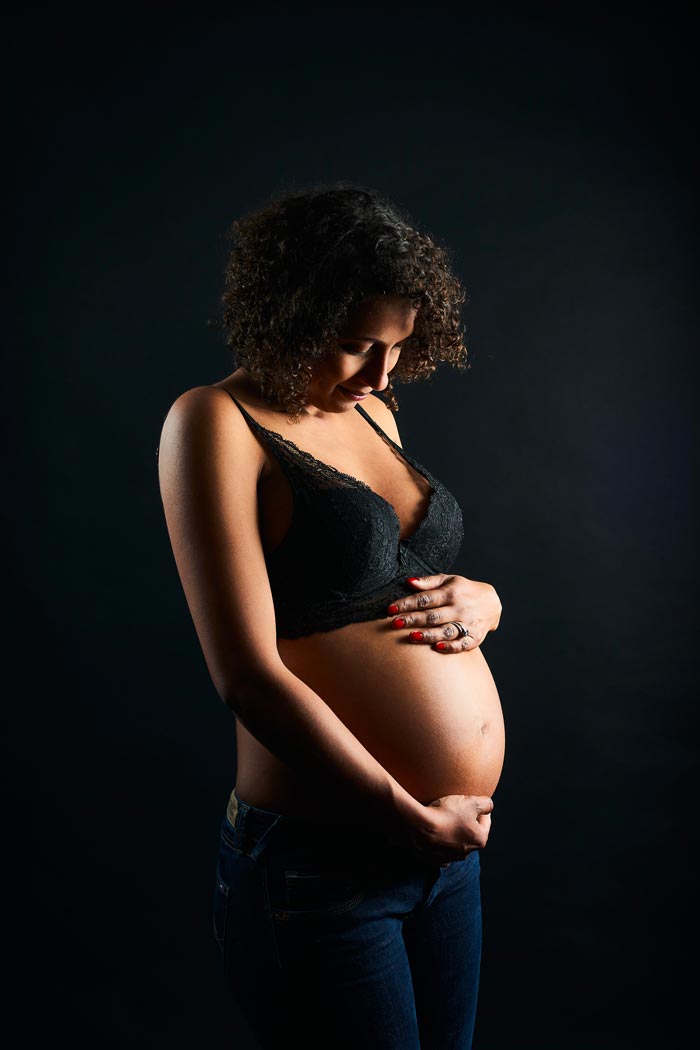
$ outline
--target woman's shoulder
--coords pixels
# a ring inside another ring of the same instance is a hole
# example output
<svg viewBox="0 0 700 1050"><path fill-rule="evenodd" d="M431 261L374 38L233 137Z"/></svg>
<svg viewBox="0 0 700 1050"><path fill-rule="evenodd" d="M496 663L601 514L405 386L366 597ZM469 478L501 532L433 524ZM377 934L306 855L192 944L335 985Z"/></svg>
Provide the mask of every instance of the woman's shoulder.
<svg viewBox="0 0 700 1050"><path fill-rule="evenodd" d="M226 447L229 454L234 454L236 448L241 449L247 457L256 449L260 452L260 447L251 434L249 427L241 413L237 411L227 390L220 386L202 385L188 389L175 398L165 416L161 432L159 448L161 456L164 450L208 454Z"/></svg>
<svg viewBox="0 0 700 1050"><path fill-rule="evenodd" d="M231 412L232 400L232 393L222 384L196 386L188 389L175 398L167 412L165 420L172 416L194 427L208 425L219 416L226 418L241 416L238 412Z"/></svg>

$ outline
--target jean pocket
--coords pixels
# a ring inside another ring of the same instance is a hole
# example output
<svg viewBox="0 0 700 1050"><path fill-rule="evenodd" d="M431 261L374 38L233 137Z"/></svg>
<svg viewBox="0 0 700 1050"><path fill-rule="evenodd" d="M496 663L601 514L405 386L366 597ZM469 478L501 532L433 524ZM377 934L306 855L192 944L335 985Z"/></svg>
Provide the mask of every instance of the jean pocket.
<svg viewBox="0 0 700 1050"><path fill-rule="evenodd" d="M366 881L357 873L347 869L315 864L296 864L277 867L268 866L268 898L273 919L285 921L324 918L349 913L366 895L369 889Z"/></svg>
<svg viewBox="0 0 700 1050"><path fill-rule="evenodd" d="M223 952L225 943L226 927L227 922L230 888L221 875L219 867L217 865L216 876L216 880L213 903L213 930L215 939L219 949Z"/></svg>

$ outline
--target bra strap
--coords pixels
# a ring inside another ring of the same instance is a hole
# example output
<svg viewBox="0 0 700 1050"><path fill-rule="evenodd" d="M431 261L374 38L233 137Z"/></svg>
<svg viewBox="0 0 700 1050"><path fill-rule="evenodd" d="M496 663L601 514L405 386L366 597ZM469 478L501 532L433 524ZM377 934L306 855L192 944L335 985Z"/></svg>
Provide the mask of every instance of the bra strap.
<svg viewBox="0 0 700 1050"><path fill-rule="evenodd" d="M299 449L277 432L270 430L257 421L230 392L226 390L229 395L241 412L243 416L253 429L255 433L272 454L284 471L285 475L290 476L290 471L293 467L298 466L299 456Z"/></svg>
<svg viewBox="0 0 700 1050"><path fill-rule="evenodd" d="M395 447L399 448L391 438L367 412L362 407L359 402L355 407L366 420L371 424L374 429Z"/></svg>
<svg viewBox="0 0 700 1050"><path fill-rule="evenodd" d="M226 388L221 388L228 394L241 411L244 416L253 423L256 427L261 427L262 425L258 423L235 397Z"/></svg>

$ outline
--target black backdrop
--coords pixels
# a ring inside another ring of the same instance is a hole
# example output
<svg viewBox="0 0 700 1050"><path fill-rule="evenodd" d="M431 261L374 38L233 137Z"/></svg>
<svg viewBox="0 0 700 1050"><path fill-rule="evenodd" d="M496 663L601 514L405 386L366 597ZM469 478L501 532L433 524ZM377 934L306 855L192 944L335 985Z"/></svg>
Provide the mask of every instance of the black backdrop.
<svg viewBox="0 0 700 1050"><path fill-rule="evenodd" d="M509 744L484 868L485 941L478 1049L673 1046L688 991L682 945L689 921L693 733L690 486L693 233L689 29L667 5L662 22L640 23L610 10L560 13L558 5L414 13L354 6L346 15L172 4L108 13L100 29L67 10L31 12L8 27L9 125L17 183L8 196L8 284L20 325L6 345L8 604L17 633L6 665L12 672L19 760L7 794L13 813L32 800L15 869L28 896L15 944L27 953L25 1023L33 1033L69 1031L74 1044L117 1047L256 1046L225 993L209 916L218 826L235 774L235 725L209 680L172 560L157 485L156 447L166 410L181 391L228 375L232 365L222 337L206 326L217 312L227 225L279 188L342 177L375 187L407 209L417 224L448 244L471 297L465 316L473 369L465 376L442 369L429 383L398 388L402 442L452 488L466 509L466 539L457 572L495 584L504 606L501 627L483 643L504 704Z"/></svg>

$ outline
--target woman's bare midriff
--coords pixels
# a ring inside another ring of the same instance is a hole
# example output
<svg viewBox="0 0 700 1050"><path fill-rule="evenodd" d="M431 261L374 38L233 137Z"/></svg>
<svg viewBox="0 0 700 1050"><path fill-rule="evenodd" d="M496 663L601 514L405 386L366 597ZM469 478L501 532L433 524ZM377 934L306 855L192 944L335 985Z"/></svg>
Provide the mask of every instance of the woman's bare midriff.
<svg viewBox="0 0 700 1050"><path fill-rule="evenodd" d="M425 645L408 642L408 630L396 630L389 615L386 620L363 622L293 640L278 639L278 650L284 664L324 700L374 757L409 792L424 805L447 794L492 795L499 781L504 757L505 740L503 716L496 686L481 649L442 654ZM311 784L261 745L237 719L238 764L236 790L242 801L291 816L322 817L325 808L334 808L325 786Z"/></svg>

